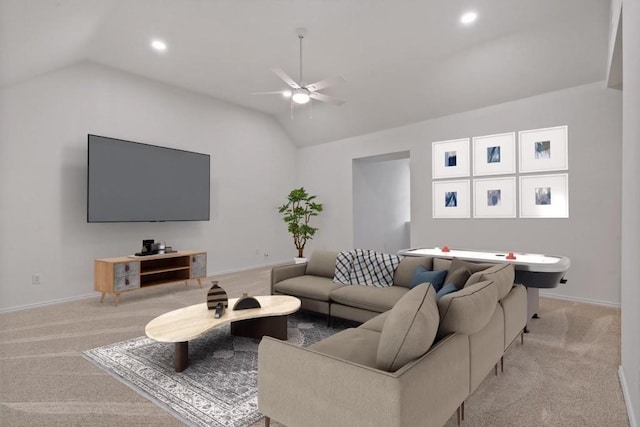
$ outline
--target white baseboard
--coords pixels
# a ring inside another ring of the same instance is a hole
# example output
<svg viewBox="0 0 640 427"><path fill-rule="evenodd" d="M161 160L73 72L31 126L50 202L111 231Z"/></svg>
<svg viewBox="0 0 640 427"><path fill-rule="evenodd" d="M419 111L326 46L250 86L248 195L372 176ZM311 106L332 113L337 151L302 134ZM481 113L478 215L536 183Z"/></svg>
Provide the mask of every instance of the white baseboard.
<svg viewBox="0 0 640 427"><path fill-rule="evenodd" d="M621 307L621 304L612 302L595 300L591 299L570 296L554 294L555 293L547 293L540 290L539 295L542 297L556 299L586 303L592 304L601 305L612 307Z"/></svg>
<svg viewBox="0 0 640 427"><path fill-rule="evenodd" d="M626 407L630 425L630 427L638 427L630 399L629 391L622 366L619 366L618 373L625 402Z"/></svg>
<svg viewBox="0 0 640 427"><path fill-rule="evenodd" d="M236 273L251 270L262 268L270 268L275 266L289 263L293 263L293 258L286 260L282 261L278 261L262 264L255 265L234 269L218 271L211 273L207 271L207 277L228 274Z"/></svg>
<svg viewBox="0 0 640 427"><path fill-rule="evenodd" d="M36 308L53 305L78 300L96 297L96 293L94 293L77 296L56 299L48 301L35 303L0 309L0 314L24 310L27 309ZM207 273L207 277L234 273L262 268L269 268L274 266L293 262L293 259L276 262L245 267L238 269L229 270L212 273Z"/></svg>
<svg viewBox="0 0 640 427"><path fill-rule="evenodd" d="M0 309L0 314L23 310L28 309L41 307L63 303L78 300L87 299L92 297L96 297L96 293L92 292L94 293L77 296L61 298L48 301L29 304L19 306Z"/></svg>

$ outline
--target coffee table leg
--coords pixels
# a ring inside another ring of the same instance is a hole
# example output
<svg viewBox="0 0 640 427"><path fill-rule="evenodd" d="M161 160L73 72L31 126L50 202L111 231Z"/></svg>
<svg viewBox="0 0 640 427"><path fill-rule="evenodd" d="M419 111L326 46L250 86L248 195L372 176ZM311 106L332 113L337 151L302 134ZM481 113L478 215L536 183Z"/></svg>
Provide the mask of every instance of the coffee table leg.
<svg viewBox="0 0 640 427"><path fill-rule="evenodd" d="M188 341L184 342L175 342L174 359L174 367L176 372L181 372L185 370L188 366Z"/></svg>
<svg viewBox="0 0 640 427"><path fill-rule="evenodd" d="M263 317L238 321L231 323L231 335L253 338L261 338L264 336L268 336L283 340L287 340L287 321L288 317L285 315L277 316Z"/></svg>

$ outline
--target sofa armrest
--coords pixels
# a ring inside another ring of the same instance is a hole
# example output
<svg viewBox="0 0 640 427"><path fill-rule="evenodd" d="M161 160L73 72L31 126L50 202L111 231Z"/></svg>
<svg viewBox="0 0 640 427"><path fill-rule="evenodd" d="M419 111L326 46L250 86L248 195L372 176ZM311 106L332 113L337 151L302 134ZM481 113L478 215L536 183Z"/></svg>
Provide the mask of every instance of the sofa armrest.
<svg viewBox="0 0 640 427"><path fill-rule="evenodd" d="M273 287L276 283L295 277L301 276L305 274L307 263L303 263L301 264L290 264L278 266L273 267L271 271L271 282L270 286L271 294L273 294Z"/></svg>
<svg viewBox="0 0 640 427"><path fill-rule="evenodd" d="M443 339L421 358L406 365L397 372L386 372L353 363L265 336L259 346L258 359L258 398L259 410L264 414L285 425L303 425L307 427L353 427L379 425L394 427L421 425L426 426L441 426L446 422L469 393L469 361L468 336L454 334Z"/></svg>

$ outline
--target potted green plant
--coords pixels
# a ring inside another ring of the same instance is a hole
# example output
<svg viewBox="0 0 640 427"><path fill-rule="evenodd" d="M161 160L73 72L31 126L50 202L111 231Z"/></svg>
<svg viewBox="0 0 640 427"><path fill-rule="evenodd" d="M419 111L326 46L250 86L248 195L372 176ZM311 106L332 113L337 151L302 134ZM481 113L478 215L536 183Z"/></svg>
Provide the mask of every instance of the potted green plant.
<svg viewBox="0 0 640 427"><path fill-rule="evenodd" d="M318 229L309 225L310 219L323 211L323 204L315 202L316 196L309 195L305 189L303 187L292 190L288 195L286 203L278 208L279 213L283 214L283 221L287 224L289 233L293 236L294 245L298 251L298 257L295 262L305 262L304 255L304 248L307 241L312 239Z"/></svg>

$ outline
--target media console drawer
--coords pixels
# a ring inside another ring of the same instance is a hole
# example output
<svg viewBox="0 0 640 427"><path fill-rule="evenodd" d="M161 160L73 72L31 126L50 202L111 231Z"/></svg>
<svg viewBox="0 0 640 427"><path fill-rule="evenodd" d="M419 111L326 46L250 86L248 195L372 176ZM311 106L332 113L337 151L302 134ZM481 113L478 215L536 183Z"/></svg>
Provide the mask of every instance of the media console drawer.
<svg viewBox="0 0 640 427"><path fill-rule="evenodd" d="M195 251L182 251L170 254L154 255L143 257L123 257L100 259L94 260L94 290L101 293L100 302L103 302L106 294L115 295L115 306L119 304L120 293L153 286L179 282L187 284L189 280L193 279L197 280L200 287L202 287L201 280L207 276L207 252Z"/></svg>

